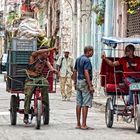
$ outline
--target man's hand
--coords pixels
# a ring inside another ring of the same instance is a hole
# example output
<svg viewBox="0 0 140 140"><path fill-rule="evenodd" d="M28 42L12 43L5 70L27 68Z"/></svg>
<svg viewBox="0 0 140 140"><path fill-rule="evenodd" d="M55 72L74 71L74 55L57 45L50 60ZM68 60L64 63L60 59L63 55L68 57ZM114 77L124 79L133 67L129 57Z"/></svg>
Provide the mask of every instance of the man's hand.
<svg viewBox="0 0 140 140"><path fill-rule="evenodd" d="M58 74L58 71L55 69L53 69L52 72L55 72L53 73Z"/></svg>
<svg viewBox="0 0 140 140"><path fill-rule="evenodd" d="M54 47L54 49L57 53L59 49L58 47Z"/></svg>
<svg viewBox="0 0 140 140"><path fill-rule="evenodd" d="M92 95L94 93L94 89L93 86L91 86L90 85L89 90Z"/></svg>
<svg viewBox="0 0 140 140"><path fill-rule="evenodd" d="M104 59L106 58L106 56L105 52L103 52L101 58Z"/></svg>

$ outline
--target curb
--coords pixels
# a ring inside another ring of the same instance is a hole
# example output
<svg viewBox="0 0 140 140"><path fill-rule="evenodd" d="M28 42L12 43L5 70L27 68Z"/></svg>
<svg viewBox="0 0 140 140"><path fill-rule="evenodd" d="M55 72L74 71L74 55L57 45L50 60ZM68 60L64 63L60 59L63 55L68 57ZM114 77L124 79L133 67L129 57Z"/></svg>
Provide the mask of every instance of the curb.
<svg viewBox="0 0 140 140"><path fill-rule="evenodd" d="M93 101L93 103L94 107L98 109L102 112L104 113L105 111L105 105L100 103L96 101Z"/></svg>

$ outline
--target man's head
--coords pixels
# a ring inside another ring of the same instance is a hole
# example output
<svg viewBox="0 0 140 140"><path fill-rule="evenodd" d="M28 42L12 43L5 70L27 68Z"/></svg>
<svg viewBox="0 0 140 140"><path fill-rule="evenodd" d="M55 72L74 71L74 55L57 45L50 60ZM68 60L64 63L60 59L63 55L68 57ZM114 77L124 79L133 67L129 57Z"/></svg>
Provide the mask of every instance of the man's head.
<svg viewBox="0 0 140 140"><path fill-rule="evenodd" d="M46 59L48 56L48 52L43 51L45 52L40 55L40 56ZM41 46L39 49L39 50L48 49L50 47L46 46Z"/></svg>
<svg viewBox="0 0 140 140"><path fill-rule="evenodd" d="M92 57L94 50L93 52L93 47L91 46L85 46L84 50L84 54L88 57Z"/></svg>
<svg viewBox="0 0 140 140"><path fill-rule="evenodd" d="M130 44L126 46L125 51L125 55L129 57L134 56L134 53L135 49L134 45Z"/></svg>
<svg viewBox="0 0 140 140"><path fill-rule="evenodd" d="M70 50L69 49L65 49L64 51L64 55L67 59L69 56Z"/></svg>

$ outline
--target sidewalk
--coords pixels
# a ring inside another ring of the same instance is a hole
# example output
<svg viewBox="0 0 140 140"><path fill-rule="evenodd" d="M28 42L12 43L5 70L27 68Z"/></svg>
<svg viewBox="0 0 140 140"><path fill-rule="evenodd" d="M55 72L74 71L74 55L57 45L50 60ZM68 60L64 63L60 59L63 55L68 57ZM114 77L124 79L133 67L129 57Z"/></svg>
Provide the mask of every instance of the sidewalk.
<svg viewBox="0 0 140 140"><path fill-rule="evenodd" d="M104 92L103 94L103 91L97 90L98 91L94 93L94 96L93 103L96 107L100 107L100 108L104 113L106 104L107 98L110 96L106 96ZM118 98L116 100L116 104L120 105L124 105L124 101L123 101L122 97L117 96Z"/></svg>

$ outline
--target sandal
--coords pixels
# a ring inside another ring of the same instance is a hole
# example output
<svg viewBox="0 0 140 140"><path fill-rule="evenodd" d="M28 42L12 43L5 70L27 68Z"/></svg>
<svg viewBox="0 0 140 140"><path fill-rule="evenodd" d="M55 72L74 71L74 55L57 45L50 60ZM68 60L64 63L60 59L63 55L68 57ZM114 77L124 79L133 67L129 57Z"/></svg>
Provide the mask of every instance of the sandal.
<svg viewBox="0 0 140 140"><path fill-rule="evenodd" d="M81 126L76 126L75 129L81 129Z"/></svg>
<svg viewBox="0 0 140 140"><path fill-rule="evenodd" d="M86 127L88 126L84 127L81 127L82 130L94 130L94 128L90 127Z"/></svg>

